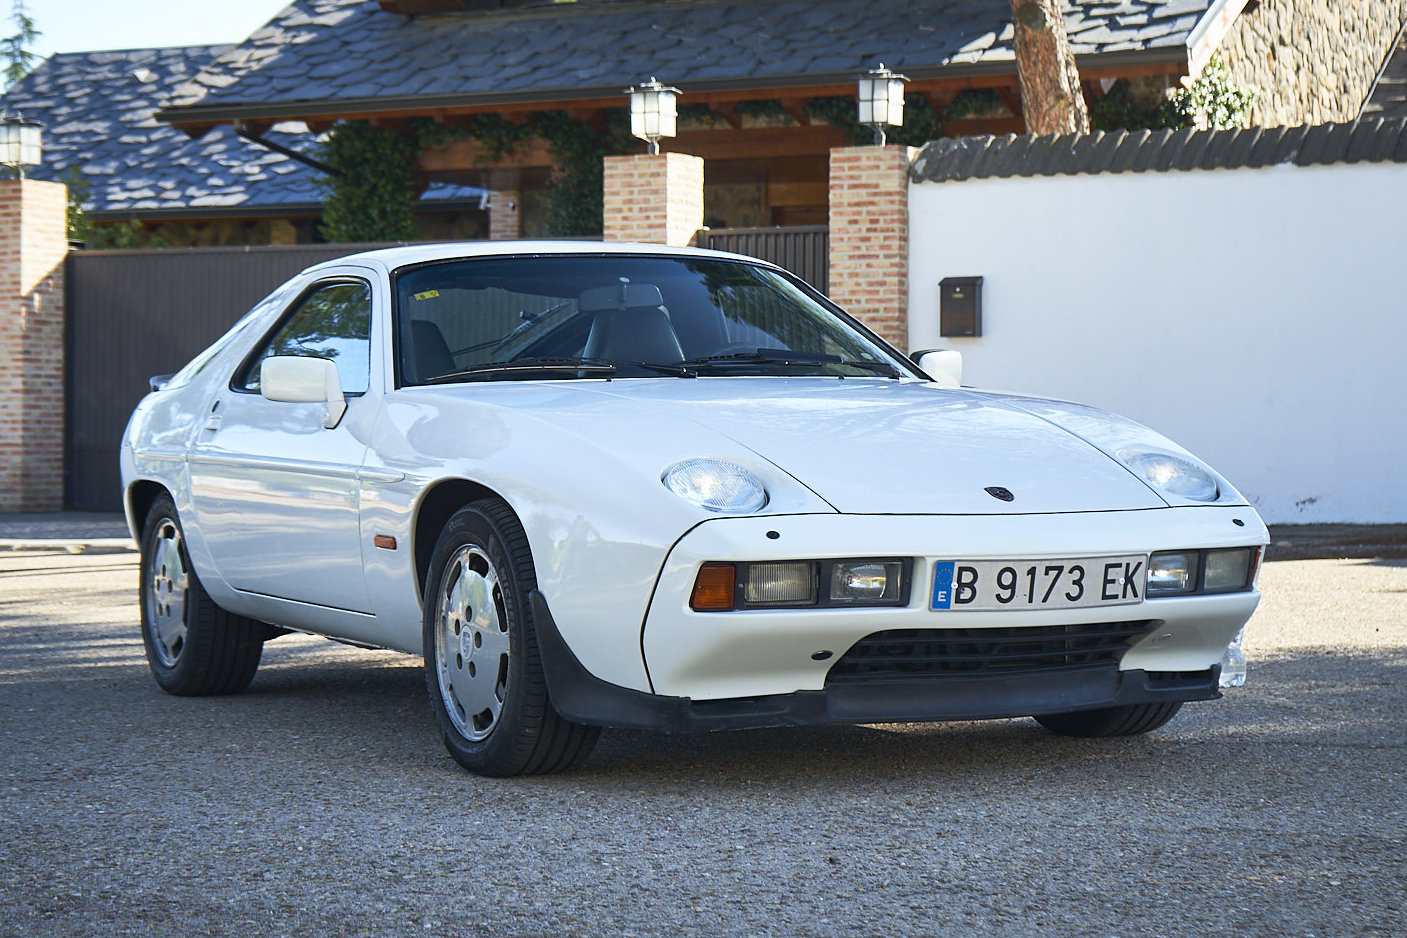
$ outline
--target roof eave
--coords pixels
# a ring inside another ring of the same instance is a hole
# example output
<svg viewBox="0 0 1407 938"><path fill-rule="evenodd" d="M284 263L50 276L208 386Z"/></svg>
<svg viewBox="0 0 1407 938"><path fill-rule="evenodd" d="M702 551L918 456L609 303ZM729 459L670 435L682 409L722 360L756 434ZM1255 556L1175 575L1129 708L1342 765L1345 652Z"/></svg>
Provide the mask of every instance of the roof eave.
<svg viewBox="0 0 1407 938"><path fill-rule="evenodd" d="M187 129L199 130L234 121L334 120L349 116L408 116L458 110L522 109L539 110L548 105L571 106L624 106L623 90L616 84L591 88L565 87L532 90L439 95L377 96L337 99L180 106L158 110L156 119ZM760 79L756 76L687 82L683 96L721 95L752 91L793 90L827 94L854 87L859 71L781 75ZM1190 55L1187 46L1175 45L1160 48L1076 55L1076 63L1082 74L1101 78L1117 72L1187 75ZM923 67L904 67L911 81L968 81L1016 74L1015 59L1005 59Z"/></svg>
<svg viewBox="0 0 1407 938"><path fill-rule="evenodd" d="M171 209L107 209L86 211L85 215L90 221L106 223L136 220L153 222L166 221L279 218L315 218L323 216L324 206L321 202L289 202L231 206L187 207ZM413 208L415 214L475 211L480 210L481 201L477 198L448 198L444 199L420 199Z"/></svg>

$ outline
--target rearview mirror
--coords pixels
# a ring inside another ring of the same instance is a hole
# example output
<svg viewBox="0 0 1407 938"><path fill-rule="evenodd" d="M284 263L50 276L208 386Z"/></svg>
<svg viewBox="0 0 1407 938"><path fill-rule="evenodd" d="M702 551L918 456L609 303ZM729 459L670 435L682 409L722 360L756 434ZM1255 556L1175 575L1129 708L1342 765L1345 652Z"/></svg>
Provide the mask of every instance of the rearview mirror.
<svg viewBox="0 0 1407 938"><path fill-rule="evenodd" d="M347 408L336 366L331 360L310 357L276 356L265 359L261 364L260 381L260 393L267 400L294 403L323 403L327 405L323 420L324 429L336 428Z"/></svg>
<svg viewBox="0 0 1407 938"><path fill-rule="evenodd" d="M939 350L928 349L911 352L911 358L918 367L936 383L942 386L956 388L961 386L962 370L962 357L960 352L951 349Z"/></svg>
<svg viewBox="0 0 1407 938"><path fill-rule="evenodd" d="M652 308L664 305L660 288L655 284L622 282L618 285L590 288L582 292L578 301L578 311L583 312L592 312L628 308Z"/></svg>

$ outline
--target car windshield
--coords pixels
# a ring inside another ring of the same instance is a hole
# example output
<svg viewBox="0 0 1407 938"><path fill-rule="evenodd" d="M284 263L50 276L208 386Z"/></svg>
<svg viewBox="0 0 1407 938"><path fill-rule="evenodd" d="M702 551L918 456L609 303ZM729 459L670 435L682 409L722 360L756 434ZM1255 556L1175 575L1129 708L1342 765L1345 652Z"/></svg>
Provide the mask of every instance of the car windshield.
<svg viewBox="0 0 1407 938"><path fill-rule="evenodd" d="M484 380L601 377L682 377L747 374L908 377L916 373L790 277L763 266L723 259L612 254L520 257L485 257L434 263L403 270L396 277L398 372L402 386Z"/></svg>

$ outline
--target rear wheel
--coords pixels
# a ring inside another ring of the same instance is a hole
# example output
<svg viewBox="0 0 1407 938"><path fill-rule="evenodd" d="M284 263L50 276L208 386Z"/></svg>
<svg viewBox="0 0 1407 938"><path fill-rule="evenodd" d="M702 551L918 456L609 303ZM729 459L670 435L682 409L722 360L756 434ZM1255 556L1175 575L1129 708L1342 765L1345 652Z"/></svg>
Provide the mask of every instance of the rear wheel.
<svg viewBox="0 0 1407 938"><path fill-rule="evenodd" d="M139 586L143 639L149 666L157 683L169 693L186 696L238 693L248 685L257 670L268 628L264 623L226 612L215 604L206 593L192 565L174 503L168 495L157 498L147 516L142 537Z"/></svg>
<svg viewBox="0 0 1407 938"><path fill-rule="evenodd" d="M599 728L574 723L559 716L550 702L537 646L528 595L537 585L526 534L508 506L497 499L485 499L461 509L448 521L432 556L424 603L423 636L427 689L444 744L453 758L466 768L481 775L504 776L551 773L570 769L586 758L599 735Z"/></svg>
<svg viewBox="0 0 1407 938"><path fill-rule="evenodd" d="M1182 708L1182 702L1134 704L1102 709L1042 715L1034 717L1040 724L1052 732L1063 735L1088 738L1130 736L1148 733L1164 725Z"/></svg>

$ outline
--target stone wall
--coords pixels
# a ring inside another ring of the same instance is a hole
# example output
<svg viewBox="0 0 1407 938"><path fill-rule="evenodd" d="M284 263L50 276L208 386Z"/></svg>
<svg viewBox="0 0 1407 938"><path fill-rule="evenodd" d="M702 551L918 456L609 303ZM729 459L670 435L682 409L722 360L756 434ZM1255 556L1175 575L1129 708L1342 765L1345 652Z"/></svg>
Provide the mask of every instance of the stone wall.
<svg viewBox="0 0 1407 938"><path fill-rule="evenodd" d="M1355 120L1407 14L1407 0L1252 0L1220 44L1217 53L1237 84L1258 90L1250 117L1252 126L1286 126Z"/></svg>

